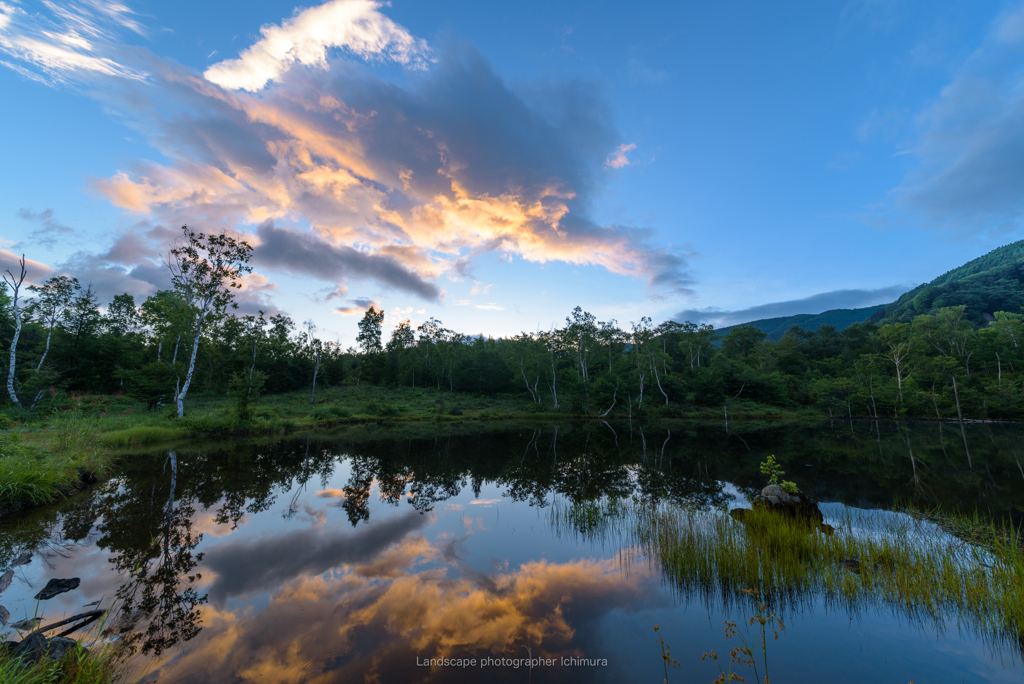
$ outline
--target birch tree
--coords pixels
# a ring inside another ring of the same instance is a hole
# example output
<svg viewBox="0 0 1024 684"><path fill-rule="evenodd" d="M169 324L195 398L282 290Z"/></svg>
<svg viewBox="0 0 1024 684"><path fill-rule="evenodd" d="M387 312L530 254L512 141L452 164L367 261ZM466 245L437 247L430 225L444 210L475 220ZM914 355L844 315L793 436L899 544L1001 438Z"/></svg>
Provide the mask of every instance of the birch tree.
<svg viewBox="0 0 1024 684"><path fill-rule="evenodd" d="M190 325L192 341L190 359L183 385L176 393L175 400L179 419L184 416L184 401L193 377L198 349L205 325L223 316L228 307L238 308L233 301L235 289L241 288L241 277L253 270L248 264L252 251L251 246L226 234L206 235L183 226L183 243L171 249L167 263L174 288L191 315Z"/></svg>
<svg viewBox="0 0 1024 684"><path fill-rule="evenodd" d="M4 282L12 290L12 309L15 322L15 329L10 347L7 386L8 393L12 403L20 409L22 406L15 390L16 358L17 345L22 327L22 318L19 303L20 290L27 276L26 261L23 254L19 262L19 275L17 276L8 268L2 277Z"/></svg>

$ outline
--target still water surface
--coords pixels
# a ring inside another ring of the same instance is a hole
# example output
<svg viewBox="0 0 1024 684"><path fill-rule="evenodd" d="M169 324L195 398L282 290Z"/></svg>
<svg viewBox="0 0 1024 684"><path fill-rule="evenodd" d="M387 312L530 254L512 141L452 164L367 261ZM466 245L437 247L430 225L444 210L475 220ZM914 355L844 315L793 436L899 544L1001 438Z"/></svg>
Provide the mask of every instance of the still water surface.
<svg viewBox="0 0 1024 684"><path fill-rule="evenodd" d="M1024 496L1022 427L840 422L822 425L686 424L659 428L593 423L475 432L483 427L367 429L249 443L195 445L132 456L118 478L61 506L3 521L0 570L26 548L35 551L31 563L16 568L15 583L0 597L15 621L41 614L47 623L91 609L85 605L118 606L105 627L133 648L132 679L149 682L369 682L373 681L662 682L665 677L655 624L681 667L669 672L669 682L713 682L719 671L702 652L726 653L740 642L724 638L723 619L746 621L743 609L680 599L657 568L614 542L595 542L554 523L553 510L579 502L626 497L672 505L740 506L764 484L758 463L774 453L790 478L823 504L827 522L855 509L891 509L896 502L972 510L1020 522ZM884 609L849 612L811 599L803 612L785 615L786 630L768 645L772 682L1020 682L1024 676L1019 644L996 643L955 623L915 622ZM31 598L50 578L82 578L79 588L44 602ZM440 657L472 663L429 665ZM532 668L515 659L544 659Z"/></svg>

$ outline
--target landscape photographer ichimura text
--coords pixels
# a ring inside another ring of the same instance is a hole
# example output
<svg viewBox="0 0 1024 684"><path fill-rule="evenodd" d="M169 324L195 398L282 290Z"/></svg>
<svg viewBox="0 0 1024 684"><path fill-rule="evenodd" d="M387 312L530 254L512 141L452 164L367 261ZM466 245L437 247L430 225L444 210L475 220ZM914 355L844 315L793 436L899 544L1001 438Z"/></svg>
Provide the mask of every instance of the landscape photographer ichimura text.
<svg viewBox="0 0 1024 684"><path fill-rule="evenodd" d="M608 663L607 659L601 658L585 658L571 657L549 658L497 658L491 657L479 658L434 658L422 659L417 655L416 662L417 667L453 667L464 668L477 667L481 668L492 667L530 668L539 667L606 667Z"/></svg>

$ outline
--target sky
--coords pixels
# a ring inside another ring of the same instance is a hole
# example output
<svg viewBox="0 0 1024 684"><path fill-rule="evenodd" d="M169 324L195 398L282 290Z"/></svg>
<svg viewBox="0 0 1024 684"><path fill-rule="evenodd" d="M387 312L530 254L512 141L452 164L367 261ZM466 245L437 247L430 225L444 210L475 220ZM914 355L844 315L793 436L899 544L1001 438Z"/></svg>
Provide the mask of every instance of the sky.
<svg viewBox="0 0 1024 684"><path fill-rule="evenodd" d="M0 0L0 271L24 253L32 281L63 272L93 284L103 303L126 291L139 301L170 284L164 259L183 224L210 233L228 231L251 242L254 268L238 295L241 312L288 313L297 323L311 318L324 338L353 344L360 315L371 305L385 310L385 331L407 317L415 325L433 317L466 334L511 335L559 326L575 305L624 327L643 316L727 325L758 318L879 304L1022 235L1024 151L1024 4L991 0L879 0L697 3L535 2L502 3L339 0L304 6L279 1L147 2Z"/></svg>

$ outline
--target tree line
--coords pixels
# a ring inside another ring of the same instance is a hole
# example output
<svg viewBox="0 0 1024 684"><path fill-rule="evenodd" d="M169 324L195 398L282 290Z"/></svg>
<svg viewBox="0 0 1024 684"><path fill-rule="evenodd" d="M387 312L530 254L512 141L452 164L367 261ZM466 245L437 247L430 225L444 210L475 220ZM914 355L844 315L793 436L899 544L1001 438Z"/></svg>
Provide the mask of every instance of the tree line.
<svg viewBox="0 0 1024 684"><path fill-rule="evenodd" d="M404 319L383 340L384 312L370 307L361 319L354 348L320 339L314 320L298 324L287 315L237 315L233 296L249 269L250 246L227 235L206 235L183 226L181 241L170 249L168 263L172 286L137 303L130 294L117 295L102 308L92 287L66 275L54 275L38 285L26 285L26 267L6 271L0 295L0 342L7 351L5 404L27 412L59 407L68 392L125 393L153 406L172 404L180 417L190 390L233 397L244 415L261 394L305 390L315 404L317 387L362 384L432 388L438 391L521 396L528 409L621 418L753 402L785 409L811 408L831 416L1017 419L1024 365L1024 315L998 311L980 328L965 315L965 306L948 306L906 322L855 324L840 331L828 324L814 331L793 327L776 343L751 326L735 326L723 337L711 325L669 321L656 324L648 316L621 326L616 320L603 321L577 306L558 328L495 339L458 333L433 317L417 326Z"/></svg>

